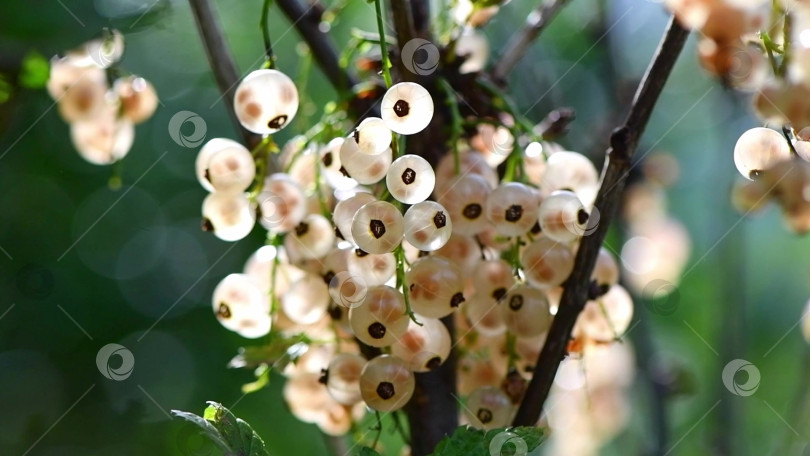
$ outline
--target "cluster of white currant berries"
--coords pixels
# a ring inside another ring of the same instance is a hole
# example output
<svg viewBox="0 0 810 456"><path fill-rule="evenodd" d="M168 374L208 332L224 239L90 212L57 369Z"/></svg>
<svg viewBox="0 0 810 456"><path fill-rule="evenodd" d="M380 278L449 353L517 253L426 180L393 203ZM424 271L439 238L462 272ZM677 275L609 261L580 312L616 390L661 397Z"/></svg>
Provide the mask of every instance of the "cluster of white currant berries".
<svg viewBox="0 0 810 456"><path fill-rule="evenodd" d="M367 407L388 413L402 408L414 394L415 374L440 367L453 350L452 337L441 318L455 318L460 361L458 386L465 398L464 421L484 429L509 425L557 307L563 283L572 270L579 240L590 233L598 222L591 209L599 182L598 172L587 158L548 142L534 142L521 149L509 130L481 125L476 135L456 145L460 155L447 154L434 169L422 156L398 153L401 135L417 134L431 122L434 105L430 93L417 83L394 84L382 98L380 118L368 117L346 136L296 137L283 147L279 162L284 171L264 176L257 172L259 158L237 143L218 137L204 146L197 157L197 176L210 193L203 204L204 225L225 241L239 240L250 232L257 220L268 232L268 242L247 261L243 272L225 277L213 291L213 310L223 326L251 339L273 333L290 337L306 334L307 350L283 371L288 377L284 395L293 414L331 434L345 434ZM592 298L576 325L571 351L578 354L587 347L609 345L627 330L634 310L629 294L618 284L619 268L609 250L601 251L594 273ZM271 134L287 125L296 113L298 96L293 83L277 70L258 70L244 79L236 91L235 108L242 125L256 133ZM514 153L523 163L521 179L501 181L495 167ZM360 354L361 345L381 353L370 360Z"/></svg>
<svg viewBox="0 0 810 456"><path fill-rule="evenodd" d="M61 57L54 57L51 61L47 91L57 103L59 114L69 124L72 143L83 159L98 166L112 164L127 155L134 141L135 132L134 125L145 121L152 116L158 104L158 98L154 87L145 79L136 75L118 76L121 72L118 63L124 53L124 37L118 30L106 31L103 37L89 41Z"/></svg>
<svg viewBox="0 0 810 456"><path fill-rule="evenodd" d="M748 130L740 136L734 149L734 161L738 170L747 180L738 182L733 190L732 201L741 211L747 213L759 210L772 200L776 202L781 208L788 226L795 232L803 234L810 231L810 156L810 127L802 129L795 137L786 129L786 137L771 128L757 127Z"/></svg>

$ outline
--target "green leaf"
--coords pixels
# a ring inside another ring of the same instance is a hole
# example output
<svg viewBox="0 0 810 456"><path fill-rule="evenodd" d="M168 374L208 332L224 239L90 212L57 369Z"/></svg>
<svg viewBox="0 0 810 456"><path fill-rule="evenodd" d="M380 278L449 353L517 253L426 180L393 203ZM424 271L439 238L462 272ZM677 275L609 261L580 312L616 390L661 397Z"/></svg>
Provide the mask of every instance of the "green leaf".
<svg viewBox="0 0 810 456"><path fill-rule="evenodd" d="M436 447L431 456L524 456L538 447L544 438L543 429L531 427L502 428L485 431L466 426L462 426L456 429L453 434L442 439Z"/></svg>
<svg viewBox="0 0 810 456"><path fill-rule="evenodd" d="M32 89L39 89L45 87L49 77L50 65L47 59L36 51L30 51L24 57L21 64L21 70L19 76L19 84L24 87Z"/></svg>
<svg viewBox="0 0 810 456"><path fill-rule="evenodd" d="M359 450L356 454L356 456L382 456L377 451L369 447L364 446L359 449Z"/></svg>
<svg viewBox="0 0 810 456"><path fill-rule="evenodd" d="M226 408L219 403L209 402L209 406L205 409L203 417L187 412L172 410L174 415L193 423L202 428L204 434L222 449L227 455L244 456L269 456L263 441L248 423L236 417Z"/></svg>

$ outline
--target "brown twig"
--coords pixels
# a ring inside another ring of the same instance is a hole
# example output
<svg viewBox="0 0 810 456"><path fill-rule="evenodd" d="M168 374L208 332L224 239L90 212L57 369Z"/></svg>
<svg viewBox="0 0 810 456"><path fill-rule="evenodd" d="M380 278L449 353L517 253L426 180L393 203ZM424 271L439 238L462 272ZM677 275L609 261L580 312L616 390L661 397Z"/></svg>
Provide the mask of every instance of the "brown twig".
<svg viewBox="0 0 810 456"><path fill-rule="evenodd" d="M233 105L233 98L237 83L240 78L235 64L222 32L221 26L213 10L210 0L189 0L190 5L212 70L218 87L223 95L225 105L234 123L241 134L246 145L251 149L261 142L261 136L246 130L237 120Z"/></svg>
<svg viewBox="0 0 810 456"><path fill-rule="evenodd" d="M672 18L658 49L639 86L629 113L623 125L612 132L606 156L601 187L597 195L595 206L600 215L600 222L592 234L583 238L576 256L574 270L565 283L565 288L558 310L548 334L547 339L539 355L535 371L513 422L514 425L534 425L539 418L560 363L565 355L571 332L578 316L587 300L590 278L597 256L620 202L631 161L640 137L644 131L653 109L688 36L688 32Z"/></svg>
<svg viewBox="0 0 810 456"><path fill-rule="evenodd" d="M529 15L523 28L512 36L498 60L493 65L492 77L493 81L500 85L504 85L507 77L527 51L530 45L546 27L561 9L567 4L569 0L548 0L535 8Z"/></svg>
<svg viewBox="0 0 810 456"><path fill-rule="evenodd" d="M403 46L415 36L415 31L413 23L413 15L410 0L389 0L390 17L393 19L397 42L398 56L397 62L398 72L402 80L412 82L416 80L415 75L405 67L402 52ZM411 56L404 56L407 58Z"/></svg>

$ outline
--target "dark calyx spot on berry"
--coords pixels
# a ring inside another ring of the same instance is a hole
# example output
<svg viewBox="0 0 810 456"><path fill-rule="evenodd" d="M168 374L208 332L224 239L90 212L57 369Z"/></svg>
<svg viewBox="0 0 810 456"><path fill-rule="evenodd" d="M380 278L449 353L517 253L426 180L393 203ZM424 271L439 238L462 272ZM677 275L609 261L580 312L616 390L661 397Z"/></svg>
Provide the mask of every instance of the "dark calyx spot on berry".
<svg viewBox="0 0 810 456"><path fill-rule="evenodd" d="M476 414L477 417L481 423L486 424L492 421L493 417L493 416L492 412L488 409L483 408L479 408Z"/></svg>
<svg viewBox="0 0 810 456"><path fill-rule="evenodd" d="M580 225L584 224L588 221L589 217L589 215L584 209L580 209L577 213L577 220Z"/></svg>
<svg viewBox="0 0 810 456"><path fill-rule="evenodd" d="M360 140L360 136L359 129L355 129L353 132L353 137L355 141L355 142L359 144Z"/></svg>
<svg viewBox="0 0 810 456"><path fill-rule="evenodd" d="M506 209L505 214L505 220L509 222L517 222L522 216L523 210L522 206L518 205L512 205Z"/></svg>
<svg viewBox="0 0 810 456"><path fill-rule="evenodd" d="M408 115L410 111L410 107L408 102L404 100L400 99L395 103L393 108L395 114L399 117L404 117Z"/></svg>
<svg viewBox="0 0 810 456"><path fill-rule="evenodd" d="M482 206L477 203L470 203L465 206L462 213L465 217L472 220L477 219L481 215L482 211Z"/></svg>
<svg viewBox="0 0 810 456"><path fill-rule="evenodd" d="M507 291L505 287L501 287L496 289L492 292L492 297L497 300L499 301L506 295Z"/></svg>
<svg viewBox="0 0 810 456"><path fill-rule="evenodd" d="M395 390L393 384L389 382L380 382L377 387L376 391L379 397L385 400L392 398L395 394Z"/></svg>
<svg viewBox="0 0 810 456"><path fill-rule="evenodd" d="M418 258L422 258L430 255L430 252L428 251L420 250L418 254Z"/></svg>
<svg viewBox="0 0 810 456"><path fill-rule="evenodd" d="M403 182L407 185L408 185L414 182L416 177L416 173L413 169L409 168L406 168L403 172L401 178Z"/></svg>
<svg viewBox="0 0 810 456"><path fill-rule="evenodd" d="M457 307L466 300L465 299L465 298L461 292L458 292L452 296L450 304L453 308Z"/></svg>
<svg viewBox="0 0 810 456"><path fill-rule="evenodd" d="M592 280L589 285L588 292L588 300L594 300L604 295L608 292L610 288L610 284L599 284L594 280Z"/></svg>
<svg viewBox="0 0 810 456"><path fill-rule="evenodd" d="M205 179L209 182L211 182L210 174L210 170L207 168L206 167L204 174Z"/></svg>
<svg viewBox="0 0 810 456"><path fill-rule="evenodd" d="M522 398L526 390L527 382L517 370L515 367L511 367L501 384L501 389L510 399L513 404L518 404Z"/></svg>
<svg viewBox="0 0 810 456"><path fill-rule="evenodd" d="M749 172L749 178L753 180L755 180L761 176L762 174L762 170L760 170L754 169Z"/></svg>
<svg viewBox="0 0 810 456"><path fill-rule="evenodd" d="M430 359L426 362L425 367L430 370L434 370L440 366L442 361L440 357L436 356Z"/></svg>
<svg viewBox="0 0 810 456"><path fill-rule="evenodd" d="M280 115L268 121L268 127L274 129L279 129L283 127L286 123L288 119L288 115Z"/></svg>
<svg viewBox="0 0 810 456"><path fill-rule="evenodd" d="M386 232L385 224L380 220L372 219L369 224L369 229L373 236L377 239L381 238Z"/></svg>
<svg viewBox="0 0 810 456"><path fill-rule="evenodd" d="M298 237L305 235L308 231L309 229L309 225L305 222L300 222L295 228L295 232Z"/></svg>
<svg viewBox="0 0 810 456"><path fill-rule="evenodd" d="M321 369L321 374L318 380L318 382L325 385L328 383L329 373L328 369L323 368L325 369Z"/></svg>
<svg viewBox="0 0 810 456"><path fill-rule="evenodd" d="M364 257L368 255L368 253L363 250L359 248L356 248L355 251L355 255L360 258Z"/></svg>
<svg viewBox="0 0 810 456"><path fill-rule="evenodd" d="M446 226L447 222L447 218L443 211L437 211L433 218L434 225L439 229L440 229Z"/></svg>
<svg viewBox="0 0 810 456"><path fill-rule="evenodd" d="M385 335L387 331L386 326L379 322L371 323L368 328L368 332L371 337L375 339L382 339Z"/></svg>
<svg viewBox="0 0 810 456"><path fill-rule="evenodd" d="M520 309L523 305L524 304L524 300L522 295L515 295L510 298L509 303L509 305L508 303L510 309L514 311L516 311Z"/></svg>
<svg viewBox="0 0 810 456"><path fill-rule="evenodd" d="M323 279L326 284L329 285L334 277L335 277L335 272L331 270L323 274Z"/></svg>
<svg viewBox="0 0 810 456"><path fill-rule="evenodd" d="M337 226L334 227L334 232L336 236L337 237L343 240L345 240L345 238Z"/></svg>
<svg viewBox="0 0 810 456"><path fill-rule="evenodd" d="M201 223L201 227L203 231L208 231L206 232L214 231L214 227L211 221L207 218L203 218Z"/></svg>
<svg viewBox="0 0 810 456"><path fill-rule="evenodd" d="M333 156L332 152L327 152L322 158L322 162L325 167L330 167L333 162Z"/></svg>
<svg viewBox="0 0 810 456"><path fill-rule="evenodd" d="M217 315L222 318L225 319L229 319L232 315L229 307L225 302L221 302L218 307L217 311Z"/></svg>
<svg viewBox="0 0 810 456"><path fill-rule="evenodd" d="M343 165L339 169L339 170L344 177L351 178L350 174L348 172Z"/></svg>
<svg viewBox="0 0 810 456"><path fill-rule="evenodd" d="M540 222L535 222L535 223L530 230L531 234L538 234L542 232L542 229L539 223Z"/></svg>
<svg viewBox="0 0 810 456"><path fill-rule="evenodd" d="M343 310L337 305L333 305L328 308L328 312L330 316L333 320L337 321L341 319L343 315Z"/></svg>

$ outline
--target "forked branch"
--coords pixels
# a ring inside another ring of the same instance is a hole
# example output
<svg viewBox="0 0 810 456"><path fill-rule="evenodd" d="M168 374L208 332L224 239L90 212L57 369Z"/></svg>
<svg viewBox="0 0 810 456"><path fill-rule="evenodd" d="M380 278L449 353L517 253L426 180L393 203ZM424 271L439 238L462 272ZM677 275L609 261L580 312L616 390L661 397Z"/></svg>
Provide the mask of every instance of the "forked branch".
<svg viewBox="0 0 810 456"><path fill-rule="evenodd" d="M600 217L599 224L592 234L583 238L577 252L573 272L564 285L564 290L559 307L537 361L535 371L513 422L514 425L533 425L538 421L560 363L566 354L568 344L573 327L588 298L590 279L598 253L619 205L634 152L639 140L645 129L653 109L689 34L676 20L672 18L653 59L638 88L625 123L612 133L603 171L602 183L596 198L595 207Z"/></svg>

